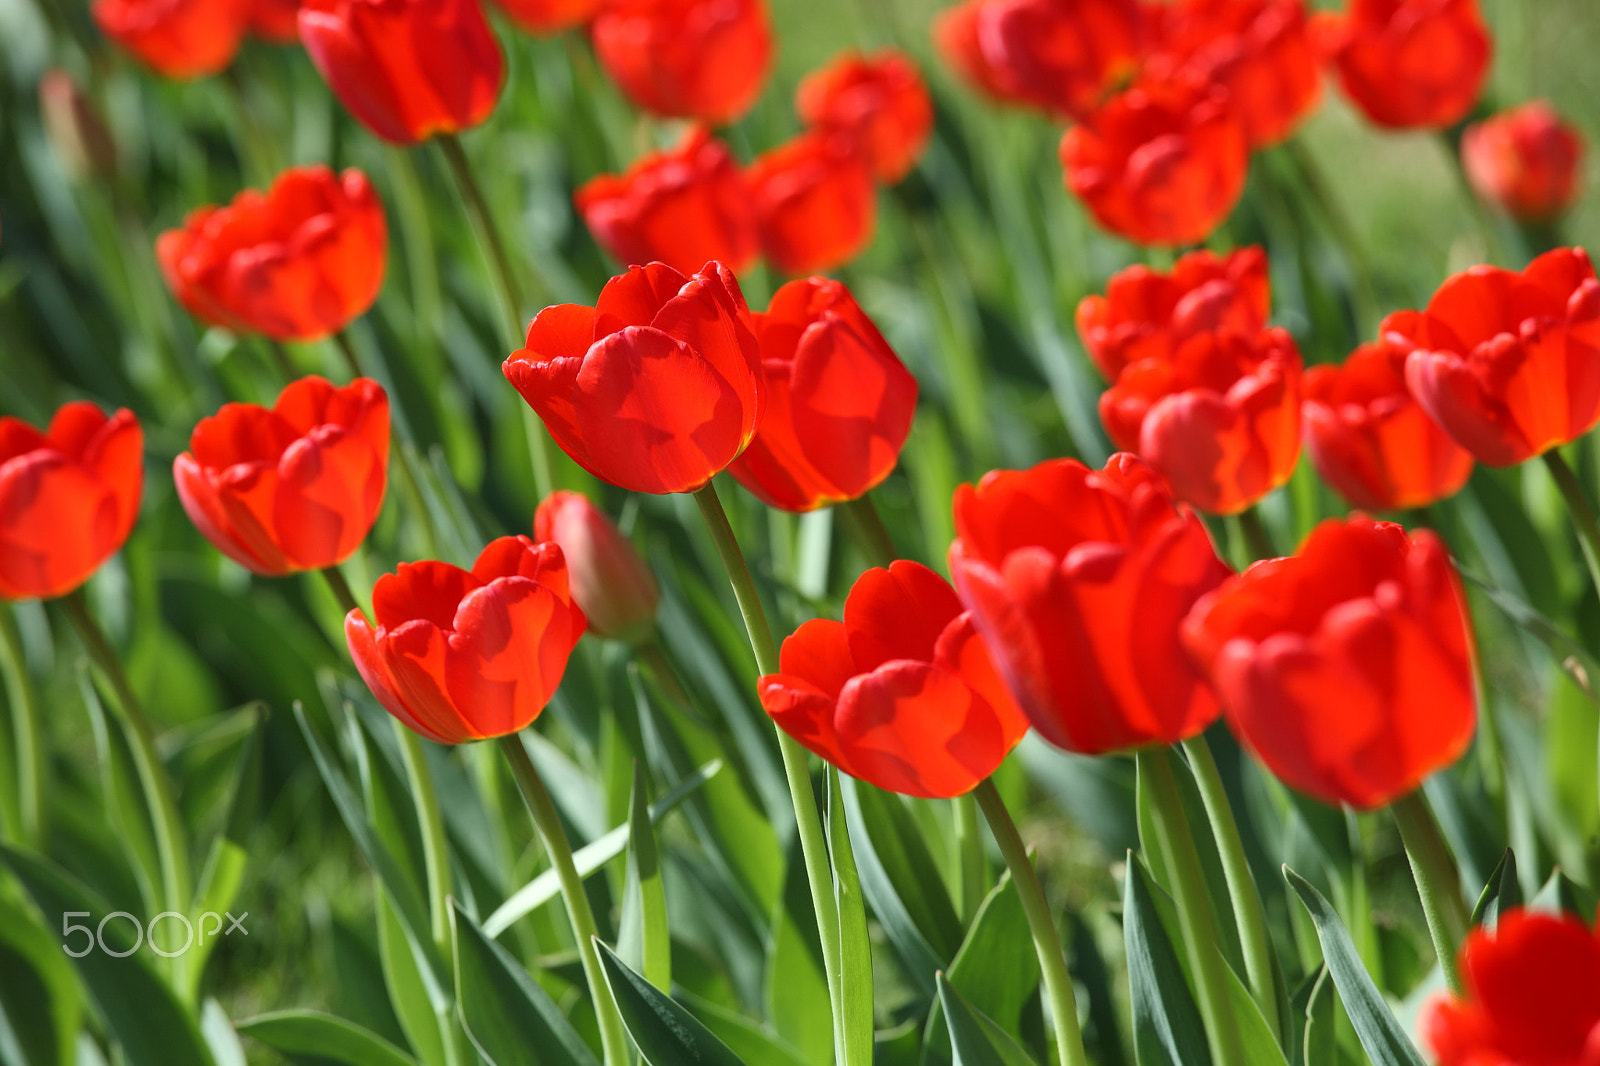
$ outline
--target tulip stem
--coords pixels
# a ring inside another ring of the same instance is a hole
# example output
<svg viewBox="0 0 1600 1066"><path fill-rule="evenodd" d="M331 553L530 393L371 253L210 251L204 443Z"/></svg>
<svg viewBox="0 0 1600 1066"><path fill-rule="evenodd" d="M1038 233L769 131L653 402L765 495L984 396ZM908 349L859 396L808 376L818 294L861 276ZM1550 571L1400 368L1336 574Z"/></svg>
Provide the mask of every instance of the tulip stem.
<svg viewBox="0 0 1600 1066"><path fill-rule="evenodd" d="M973 794L989 825L1009 870L1028 922L1040 964L1061 1066L1087 1066L1088 1060L1081 1033L1072 981L1058 932L1036 871L1019 832L992 779L985 779L976 786Z"/></svg>
<svg viewBox="0 0 1600 1066"><path fill-rule="evenodd" d="M1149 856L1160 857L1171 882L1168 886L1175 898L1182 938L1215 1066L1246 1066L1238 1026L1229 998L1227 964L1217 947L1218 937L1201 865L1186 815L1170 750L1158 747L1139 750L1135 756L1141 785L1149 789L1155 812L1142 845Z"/></svg>
<svg viewBox="0 0 1600 1066"><path fill-rule="evenodd" d="M839 914L834 900L827 838L823 830L804 748L780 728L776 731L796 821L820 939L832 1010L836 1059L845 1062L843 980ZM763 675L779 673L779 657L756 586L713 484L709 482L693 494L706 522L738 602L759 672Z"/></svg>
<svg viewBox="0 0 1600 1066"><path fill-rule="evenodd" d="M5 670L7 695L12 721L17 790L16 824L14 828L20 840L42 852L45 834L43 797L46 766L39 730L42 720L36 690L29 675L25 652L12 609L6 605L0 608L0 666Z"/></svg>
<svg viewBox="0 0 1600 1066"><path fill-rule="evenodd" d="M518 733L499 737L498 743L507 760L557 874L598 1020L605 1066L626 1066L628 1045L618 1009L605 980L595 945L597 934L595 921L582 879L576 867L568 839L552 800Z"/></svg>
<svg viewBox="0 0 1600 1066"><path fill-rule="evenodd" d="M972 793L951 799L954 818L954 829L960 870L961 902L961 914L964 922L969 924L976 915L987 891L988 878L982 840L978 824L977 805Z"/></svg>
<svg viewBox="0 0 1600 1066"><path fill-rule="evenodd" d="M1418 789L1395 801L1391 806L1413 874L1430 934L1447 988L1458 998L1465 994L1457 959L1457 949L1465 937L1470 921L1460 891L1460 878L1453 858L1444 840L1422 791Z"/></svg>
<svg viewBox="0 0 1600 1066"><path fill-rule="evenodd" d="M333 333L331 338L336 349L342 358L352 379L360 378L364 376L353 344L345 330L341 329Z"/></svg>
<svg viewBox="0 0 1600 1066"><path fill-rule="evenodd" d="M886 567L897 558L892 538L879 513L869 496L864 495L843 504L842 508L850 518L860 544L876 566Z"/></svg>
<svg viewBox="0 0 1600 1066"><path fill-rule="evenodd" d="M1261 519L1258 507L1253 505L1235 516L1249 557L1248 563L1277 557L1278 555L1272 540Z"/></svg>
<svg viewBox="0 0 1600 1066"><path fill-rule="evenodd" d="M1183 746L1198 786L1222 863L1242 947L1247 976L1252 993L1275 1036L1279 1036L1279 1005L1273 963L1273 946L1266 922L1261 896L1250 870L1238 825L1213 755L1203 734L1184 741Z"/></svg>
<svg viewBox="0 0 1600 1066"><path fill-rule="evenodd" d="M360 606L350 585L338 566L331 566L320 570L342 612L346 616L352 611L361 611Z"/></svg>
<svg viewBox="0 0 1600 1066"><path fill-rule="evenodd" d="M1575 473L1558 450L1554 448L1545 452L1542 457L1557 487L1564 499L1579 537L1581 549L1592 581L1597 591L1600 591L1600 524L1582 489Z"/></svg>

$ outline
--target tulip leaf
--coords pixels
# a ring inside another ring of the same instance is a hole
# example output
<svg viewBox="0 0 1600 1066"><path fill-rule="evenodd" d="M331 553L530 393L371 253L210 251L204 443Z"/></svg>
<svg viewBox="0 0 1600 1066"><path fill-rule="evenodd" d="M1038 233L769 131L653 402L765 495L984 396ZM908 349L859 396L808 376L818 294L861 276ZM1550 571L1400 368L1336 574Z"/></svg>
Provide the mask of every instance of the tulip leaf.
<svg viewBox="0 0 1600 1066"><path fill-rule="evenodd" d="M46 858L0 845L0 854L42 913L66 922L71 914L87 915L75 925L88 926L88 932L73 932L71 942L74 952L86 946L82 938L94 932L96 943L71 962L117 1043L128 1066L215 1066L191 1015L146 960L142 944L136 951L130 920L105 921L108 915L118 912Z"/></svg>
<svg viewBox="0 0 1600 1066"><path fill-rule="evenodd" d="M1514 623L1537 639L1549 649L1562 669L1590 702L1600 705L1600 663L1577 639L1568 634L1543 614L1513 593L1495 586L1464 568L1460 574L1466 583L1477 588Z"/></svg>
<svg viewBox="0 0 1600 1066"><path fill-rule="evenodd" d="M10 1030L22 1062L54 1066L73 1066L74 1046L83 1006L69 956L64 953L60 937L55 937L18 903L0 895L0 1033Z"/></svg>
<svg viewBox="0 0 1600 1066"><path fill-rule="evenodd" d="M858 872L849 837L841 792L839 770L830 766L827 776L829 785L827 831L833 874L834 902L838 910L840 934L840 963L842 974L843 1017L840 1021L843 1040L843 1066L871 1066L873 1055L874 1019L873 970L866 912Z"/></svg>
<svg viewBox="0 0 1600 1066"><path fill-rule="evenodd" d="M1328 902L1315 887L1285 866L1283 874L1314 923L1329 973L1362 1047L1375 1066L1423 1066L1422 1060L1364 966L1341 919Z"/></svg>
<svg viewBox="0 0 1600 1066"><path fill-rule="evenodd" d="M123 730L113 727L86 662L80 665L77 674L78 687L89 716L95 742L106 820L113 829L120 848L140 887L141 895L151 914L166 901L161 889L162 877L151 820L155 815L146 801L147 795L140 787L139 776Z"/></svg>
<svg viewBox="0 0 1600 1066"><path fill-rule="evenodd" d="M808 1060L768 1024L756 1021L730 1008L680 990L678 998L720 1040L745 1061L763 1066L808 1066ZM830 1057L833 1051L830 1045L824 1049Z"/></svg>
<svg viewBox="0 0 1600 1066"><path fill-rule="evenodd" d="M689 1012L628 967L606 944L595 938L607 983L616 1001L625 1026L647 1066L747 1066L740 1058Z"/></svg>
<svg viewBox="0 0 1600 1066"><path fill-rule="evenodd" d="M388 893L380 887L375 900L375 909L377 914L380 967L393 1009L410 1046L425 1066L447 1066L445 1043L449 1038L442 1023L448 1006L443 1000L443 991L433 984L421 949L400 919Z"/></svg>
<svg viewBox="0 0 1600 1066"><path fill-rule="evenodd" d="M416 1060L382 1038L353 1023L329 1014L308 1010L289 1010L264 1014L236 1023L237 1031L266 1045L292 1062L310 1064L338 1064L342 1066L417 1066Z"/></svg>
<svg viewBox="0 0 1600 1066"><path fill-rule="evenodd" d="M489 937L457 903L452 909L455 952L456 996L462 1021L472 1043L492 1066L598 1066L594 1057L565 1014L544 989L510 953Z"/></svg>
<svg viewBox="0 0 1600 1066"><path fill-rule="evenodd" d="M1153 886L1140 859L1129 852L1124 890L1123 927L1127 953L1135 1051L1140 1066L1210 1066L1211 1058L1202 1019L1161 916L1157 912Z"/></svg>
<svg viewBox="0 0 1600 1066"><path fill-rule="evenodd" d="M1517 869L1513 851L1508 847L1493 871L1474 908L1470 924L1493 929L1505 911L1521 906L1521 892L1517 877Z"/></svg>
<svg viewBox="0 0 1600 1066"><path fill-rule="evenodd" d="M248 856L248 834L255 821L255 801L260 792L263 751L262 724L265 719L257 708L251 728L233 761L233 785L225 825L213 842L199 878L194 909L196 913L225 913L232 906L243 880ZM220 938L212 937L195 943L186 972L191 996L198 992L206 960Z"/></svg>
<svg viewBox="0 0 1600 1066"><path fill-rule="evenodd" d="M498 907L482 925L487 935L497 938L517 921L560 895L559 879L553 870L546 870L526 884ZM629 824L623 823L574 853L574 861L580 876L587 878L625 852L629 836ZM721 760L714 759L698 768L693 775L677 784L667 795L649 807L651 822L657 822L695 790L718 773L722 766Z"/></svg>
<svg viewBox="0 0 1600 1066"><path fill-rule="evenodd" d="M764 993L765 1015L781 1038L793 1046L805 1061L825 1066L833 1060L835 1049L832 1008L824 968L820 939L800 842L796 834L789 842L783 892L771 913Z"/></svg>
<svg viewBox="0 0 1600 1066"><path fill-rule="evenodd" d="M964 941L945 977L954 990L962 994L973 1008L991 1019L1009 1034L1020 1034L1024 1009L1036 994L1040 981L1039 959L1033 947L1031 930L1008 871L981 902ZM946 1048L947 1030L941 1003L936 999L925 1028L925 1043L942 1051Z"/></svg>
<svg viewBox="0 0 1600 1066"><path fill-rule="evenodd" d="M951 1047L953 1066L1034 1066L1033 1061L1023 1049L991 1019L975 1009L950 983L941 971L936 976L937 996L946 1021Z"/></svg>
<svg viewBox="0 0 1600 1066"><path fill-rule="evenodd" d="M635 760L630 800L629 831L622 916L619 932L619 952L626 957L639 960L639 971L661 991L671 991L671 958L666 899L655 837L649 812L647 789L641 765Z"/></svg>
<svg viewBox="0 0 1600 1066"><path fill-rule="evenodd" d="M1594 894L1575 883L1561 869L1555 869L1535 897L1526 904L1531 909L1558 914L1578 915L1586 920L1597 911Z"/></svg>

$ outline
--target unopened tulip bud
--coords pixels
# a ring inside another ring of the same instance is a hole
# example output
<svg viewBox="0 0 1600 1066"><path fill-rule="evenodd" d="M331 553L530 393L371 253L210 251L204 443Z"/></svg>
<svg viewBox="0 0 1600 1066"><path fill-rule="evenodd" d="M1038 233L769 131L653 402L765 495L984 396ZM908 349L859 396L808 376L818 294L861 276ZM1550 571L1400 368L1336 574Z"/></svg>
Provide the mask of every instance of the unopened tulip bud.
<svg viewBox="0 0 1600 1066"><path fill-rule="evenodd" d="M602 637L634 642L646 636L653 623L659 599L659 587L648 565L611 519L578 492L555 491L538 506L534 521L535 540L559 544L566 560L573 598L587 616L590 631Z"/></svg>
<svg viewBox="0 0 1600 1066"><path fill-rule="evenodd" d="M65 170L77 180L109 177L115 172L117 164L116 146L106 125L88 97L66 72L52 68L43 74L38 87L43 124L52 147Z"/></svg>

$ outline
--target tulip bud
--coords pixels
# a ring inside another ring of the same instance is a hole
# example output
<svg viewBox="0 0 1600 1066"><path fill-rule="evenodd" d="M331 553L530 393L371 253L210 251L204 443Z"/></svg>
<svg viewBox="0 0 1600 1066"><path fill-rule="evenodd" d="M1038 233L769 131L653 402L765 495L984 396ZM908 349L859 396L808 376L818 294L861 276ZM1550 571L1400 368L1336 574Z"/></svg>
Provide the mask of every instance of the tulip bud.
<svg viewBox="0 0 1600 1066"><path fill-rule="evenodd" d="M89 98L67 73L59 69L50 69L41 77L38 88L43 125L52 147L65 170L76 180L108 178L115 173L117 165L116 146L107 127Z"/></svg>
<svg viewBox="0 0 1600 1066"><path fill-rule="evenodd" d="M647 564L613 521L580 493L557 490L540 503L534 519L535 540L559 544L566 560L573 598L588 618L590 630L601 637L636 642L646 637L653 624L659 598L658 584Z"/></svg>
<svg viewBox="0 0 1600 1066"><path fill-rule="evenodd" d="M1465 130L1461 142L1461 160L1470 184L1482 199L1502 207L1516 219L1529 223L1547 222L1563 213L1577 198L1583 146L1578 134L1546 101L1534 101L1496 115Z"/></svg>

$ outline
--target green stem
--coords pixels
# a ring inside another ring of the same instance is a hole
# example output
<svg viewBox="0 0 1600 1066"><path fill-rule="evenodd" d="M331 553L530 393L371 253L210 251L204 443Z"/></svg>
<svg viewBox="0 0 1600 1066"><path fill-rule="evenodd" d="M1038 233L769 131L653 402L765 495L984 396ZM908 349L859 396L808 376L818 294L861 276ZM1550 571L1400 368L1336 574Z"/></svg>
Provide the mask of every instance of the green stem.
<svg viewBox="0 0 1600 1066"><path fill-rule="evenodd" d="M1229 998L1227 964L1216 946L1218 937L1200 861L1190 830L1172 763L1173 755L1167 748L1146 748L1135 754L1139 776L1149 787L1154 806L1151 839L1144 842L1146 850L1158 852L1171 879L1184 946L1194 978L1198 1002L1215 1066L1246 1066L1239 1031Z"/></svg>
<svg viewBox="0 0 1600 1066"><path fill-rule="evenodd" d="M1278 996L1273 964L1273 948L1259 891L1251 873L1237 822L1212 753L1204 735L1199 735L1184 742L1183 746L1198 786L1222 863L1243 953L1247 976L1252 993L1269 1025L1281 1041Z"/></svg>
<svg viewBox="0 0 1600 1066"><path fill-rule="evenodd" d="M347 369L352 379L364 377L360 363L352 342L346 330L341 329L332 334L331 338Z"/></svg>
<svg viewBox="0 0 1600 1066"><path fill-rule="evenodd" d="M5 669L7 694L12 720L17 788L16 831L21 841L42 852L45 838L44 803L46 764L39 730L43 719L38 702L37 693L28 671L25 652L12 610L8 604L0 608L0 666Z"/></svg>
<svg viewBox="0 0 1600 1066"><path fill-rule="evenodd" d="M698 719L697 707L677 676L654 630L651 635L634 646L635 654L667 697L682 710Z"/></svg>
<svg viewBox="0 0 1600 1066"><path fill-rule="evenodd" d="M1072 982L1059 936L1035 869L1016 826L992 780L986 779L978 784L973 794L989 825L1010 872L1028 921L1041 967L1045 992L1049 1002L1060 1066L1087 1066L1088 1059L1082 1038Z"/></svg>
<svg viewBox="0 0 1600 1066"><path fill-rule="evenodd" d="M1422 792L1418 789L1396 801L1391 806L1415 880L1429 931L1447 987L1457 998L1465 994L1457 959L1457 950L1466 934L1470 919L1460 892L1460 880L1457 868Z"/></svg>
<svg viewBox="0 0 1600 1066"><path fill-rule="evenodd" d="M833 1018L836 1052L843 1059L843 1030L844 1008L839 915L832 895L832 876L827 845L808 768L806 749L780 729L776 732L794 811L820 938ZM736 596L760 674L767 675L779 672L778 653L752 577L712 482L693 494L701 510Z"/></svg>
<svg viewBox="0 0 1600 1066"><path fill-rule="evenodd" d="M295 380L299 375L291 360L287 351L282 343L273 338L263 337L262 340L268 353L273 369L280 379L286 384Z"/></svg>
<svg viewBox="0 0 1600 1066"><path fill-rule="evenodd" d="M360 605L348 581L338 566L331 566L320 571L345 616L352 612L361 610Z"/></svg>
<svg viewBox="0 0 1600 1066"><path fill-rule="evenodd" d="M1556 448L1545 452L1542 457L1557 487L1564 499L1579 537L1581 548L1591 579L1596 589L1600 591L1600 527L1593 509L1588 501L1574 472Z"/></svg>
<svg viewBox="0 0 1600 1066"><path fill-rule="evenodd" d="M1252 562L1267 559L1276 558L1278 554L1260 516L1258 506L1252 506L1236 516L1237 524Z"/></svg>
<svg viewBox="0 0 1600 1066"><path fill-rule="evenodd" d="M499 737L499 745L507 760L556 871L598 1020L605 1066L626 1066L628 1045L620 1015L605 980L594 941L597 935L595 920L564 829L554 805L518 734Z"/></svg>
<svg viewBox="0 0 1600 1066"><path fill-rule="evenodd" d="M977 804L971 793L951 799L954 817L954 830L960 865L961 911L964 924L969 924L976 915L986 893L988 878L982 838L979 831Z"/></svg>
<svg viewBox="0 0 1600 1066"><path fill-rule="evenodd" d="M1378 323L1378 303L1373 284L1374 272L1362 241L1342 206L1334 195L1318 164L1299 139L1295 138L1285 143L1285 151L1321 213L1335 240L1348 256L1354 277L1353 309L1358 320L1357 327L1362 335Z"/></svg>
<svg viewBox="0 0 1600 1066"><path fill-rule="evenodd" d="M869 496L864 495L840 505L850 518L860 545L875 565L885 567L898 558L891 536L880 515Z"/></svg>

